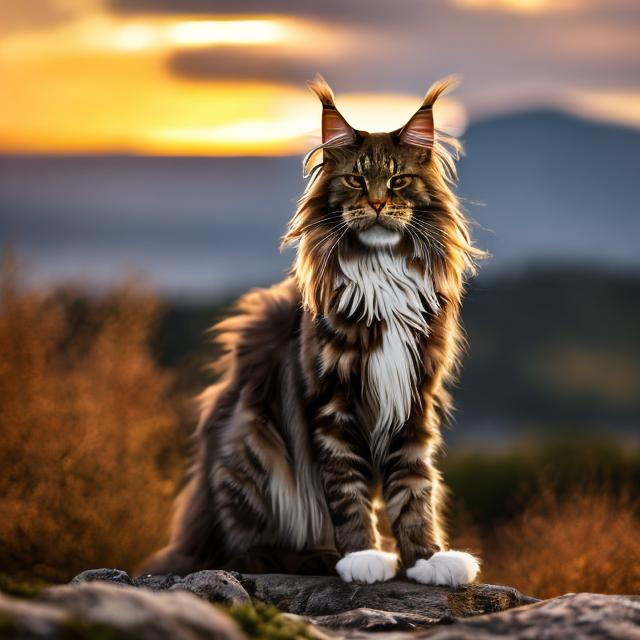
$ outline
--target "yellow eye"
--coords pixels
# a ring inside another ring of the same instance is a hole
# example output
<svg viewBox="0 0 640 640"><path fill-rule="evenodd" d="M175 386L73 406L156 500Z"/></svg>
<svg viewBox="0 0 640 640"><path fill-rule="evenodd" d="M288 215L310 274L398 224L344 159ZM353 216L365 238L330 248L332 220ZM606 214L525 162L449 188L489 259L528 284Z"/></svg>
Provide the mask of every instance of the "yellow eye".
<svg viewBox="0 0 640 640"><path fill-rule="evenodd" d="M342 183L349 188L354 189L359 189L357 190L363 189L364 185L364 179L362 176L354 175L346 175L341 177Z"/></svg>
<svg viewBox="0 0 640 640"><path fill-rule="evenodd" d="M388 184L391 189L395 190L399 190L404 188L410 185L413 181L413 177L409 175L399 175L391 177Z"/></svg>

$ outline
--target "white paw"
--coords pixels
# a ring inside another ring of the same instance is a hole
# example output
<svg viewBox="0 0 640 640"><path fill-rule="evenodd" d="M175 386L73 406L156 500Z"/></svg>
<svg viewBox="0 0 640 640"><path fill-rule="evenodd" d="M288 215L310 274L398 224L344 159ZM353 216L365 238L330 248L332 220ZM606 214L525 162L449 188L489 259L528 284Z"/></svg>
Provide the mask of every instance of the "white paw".
<svg viewBox="0 0 640 640"><path fill-rule="evenodd" d="M371 583L388 580L393 577L396 573L398 559L395 554L371 549L360 551L349 553L340 560L336 565L336 570L344 582L355 582Z"/></svg>
<svg viewBox="0 0 640 640"><path fill-rule="evenodd" d="M474 581L480 569L478 559L469 553L457 551L437 552L427 560L423 559L417 560L414 566L406 571L407 577L424 584L456 587Z"/></svg>

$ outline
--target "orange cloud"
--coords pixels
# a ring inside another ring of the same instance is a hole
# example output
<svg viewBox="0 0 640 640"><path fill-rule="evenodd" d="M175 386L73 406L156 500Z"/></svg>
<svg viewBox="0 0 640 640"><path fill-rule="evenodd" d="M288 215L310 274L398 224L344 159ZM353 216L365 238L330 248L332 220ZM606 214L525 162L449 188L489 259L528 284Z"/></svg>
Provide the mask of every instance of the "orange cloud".
<svg viewBox="0 0 640 640"><path fill-rule="evenodd" d="M132 21L96 14L41 32L18 33L6 39L0 51L0 93L11 98L4 103L0 116L0 150L8 152L43 153L90 153L119 152L165 154L297 154L306 148L319 123L319 107L306 88L274 83L237 81L193 81L173 75L166 68L166 55L180 47L215 46L285 47L300 56L310 55L309 40L322 34L323 26L291 18L259 17L229 20L197 20L164 16ZM390 129L401 125L419 105L419 95L346 95L341 102L356 126L366 129ZM456 127L464 126L465 116L460 106L450 101L443 104L442 113L449 112L448 122ZM341 39L334 33L333 55L340 55Z"/></svg>
<svg viewBox="0 0 640 640"><path fill-rule="evenodd" d="M0 117L0 152L31 153L273 154L299 153L310 145L318 127L318 106L304 86L292 86L292 77L303 77L319 68L346 69L359 81L370 82L393 78L396 85L404 81L403 72L416 68L415 75L423 74L424 48L439 46L426 39L426 44L397 40L392 30L344 25L285 15L204 16L183 14L109 14L99 7L100 0L66 0L52 4L65 8L63 20L58 10L30 30L23 26L35 13L19 11L8 21L15 27L0 39L0 95L4 96ZM494 113L522 96L523 106L540 105L541 96L552 95L545 104L562 105L587 116L639 126L637 92L584 90L572 82L554 82L547 78L542 91L528 92L533 80L503 81L504 103L491 108ZM638 48L632 29L608 31L598 24L554 39L554 48L547 45L546 56L564 61L588 49L604 65L632 59ZM369 130L390 130L403 124L419 103L419 95L384 93L338 95L340 106L356 127ZM451 0L466 8L550 13L577 7L594 0ZM459 133L466 125L466 113L458 101L448 98L438 105L437 124ZM201 73L185 71L184 55L216 63ZM476 88L472 103L476 108L486 87ZM494 78L489 88L494 103L498 92ZM0 8L0 19L7 17L6 8ZM455 16L471 19L464 10Z"/></svg>
<svg viewBox="0 0 640 640"><path fill-rule="evenodd" d="M610 121L636 128L640 128L640 91L635 90L625 91L599 90L577 90L569 92L567 106L575 112L589 119Z"/></svg>
<svg viewBox="0 0 640 640"><path fill-rule="evenodd" d="M566 11L570 11L579 8L584 4L584 0L453 0L453 3L465 9L478 10L496 10L516 13L533 14L550 13Z"/></svg>

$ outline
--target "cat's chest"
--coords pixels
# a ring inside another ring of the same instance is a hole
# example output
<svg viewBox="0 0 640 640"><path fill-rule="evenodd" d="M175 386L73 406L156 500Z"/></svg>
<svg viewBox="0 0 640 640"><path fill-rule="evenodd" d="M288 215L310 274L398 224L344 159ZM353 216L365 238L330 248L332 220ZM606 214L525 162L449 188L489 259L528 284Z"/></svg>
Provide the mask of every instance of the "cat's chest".
<svg viewBox="0 0 640 640"><path fill-rule="evenodd" d="M427 316L438 309L437 298L430 278L410 268L404 259L387 253L372 252L360 258L340 261L341 272L336 283L339 287L338 311L348 314L353 321L370 326L377 323L381 328L379 337L372 346L362 354L362 391L369 413L375 417L373 431L379 434L392 432L406 422L410 415L412 402L419 397L417 385L422 364L421 344L429 332Z"/></svg>

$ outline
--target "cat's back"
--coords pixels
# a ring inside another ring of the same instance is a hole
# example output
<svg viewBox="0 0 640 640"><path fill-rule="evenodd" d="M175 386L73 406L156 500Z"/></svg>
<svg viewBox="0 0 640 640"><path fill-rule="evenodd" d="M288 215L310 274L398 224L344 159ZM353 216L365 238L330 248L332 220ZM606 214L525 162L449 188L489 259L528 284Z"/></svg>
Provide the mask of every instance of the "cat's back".
<svg viewBox="0 0 640 640"><path fill-rule="evenodd" d="M241 297L226 318L214 326L215 341L222 351L215 365L215 369L222 377L223 381L233 382L235 386L241 386L250 382L252 386L265 384L291 348L291 342L297 334L302 313L300 293L293 278L288 278L279 283L267 288L253 289Z"/></svg>
<svg viewBox="0 0 640 640"><path fill-rule="evenodd" d="M200 396L200 418L197 431L202 434L217 433L229 422L236 411L242 397L244 406L248 404L258 409L278 394L282 372L289 367L296 366L295 359L292 355L295 351L295 338L298 334L302 313L300 293L293 278L288 278L270 287L253 289L243 295L235 304L225 318L212 327L220 354L211 368L218 376L218 382L206 388Z"/></svg>

